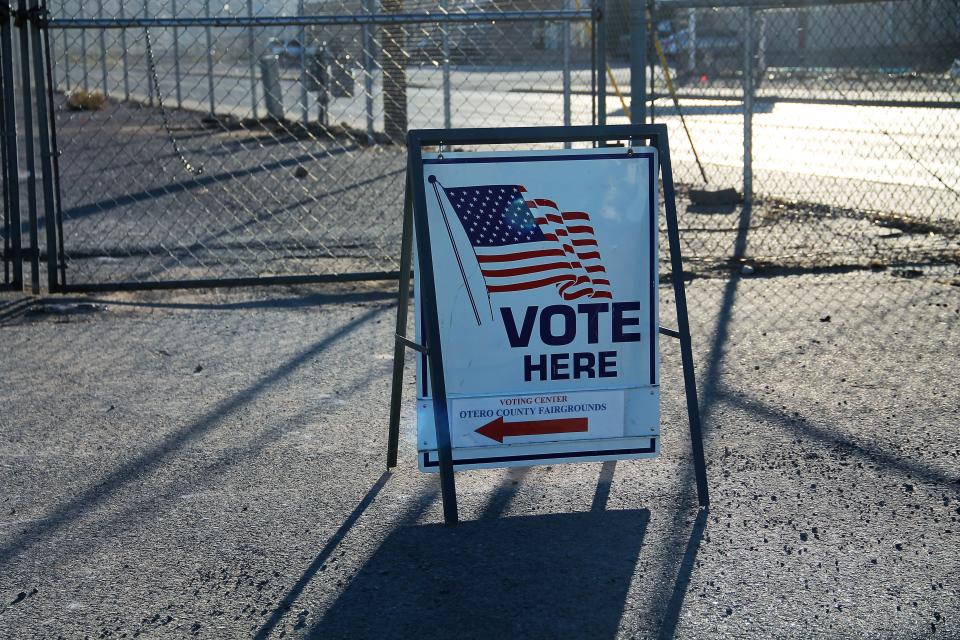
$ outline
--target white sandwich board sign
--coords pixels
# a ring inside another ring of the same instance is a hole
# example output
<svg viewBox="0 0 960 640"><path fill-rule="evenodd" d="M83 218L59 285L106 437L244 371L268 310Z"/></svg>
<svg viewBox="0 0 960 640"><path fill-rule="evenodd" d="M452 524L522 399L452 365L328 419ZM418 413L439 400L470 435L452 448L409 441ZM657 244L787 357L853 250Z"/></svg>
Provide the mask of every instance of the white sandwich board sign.
<svg viewBox="0 0 960 640"><path fill-rule="evenodd" d="M655 457L659 452L658 248L658 154L653 146L525 151L424 153L422 157L422 174L436 294L434 302L442 348L452 462L459 469ZM426 353L417 357L417 442L419 465L423 471L439 470L437 434ZM420 260L414 258L416 341L424 345Z"/></svg>

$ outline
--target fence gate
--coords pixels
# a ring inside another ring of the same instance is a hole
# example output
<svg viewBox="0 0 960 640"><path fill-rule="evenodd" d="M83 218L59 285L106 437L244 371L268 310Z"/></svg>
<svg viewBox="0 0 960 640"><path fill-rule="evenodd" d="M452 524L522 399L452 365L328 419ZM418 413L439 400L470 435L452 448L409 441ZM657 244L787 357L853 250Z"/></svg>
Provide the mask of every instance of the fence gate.
<svg viewBox="0 0 960 640"><path fill-rule="evenodd" d="M339 5L300 2L295 15L282 17L253 13L253 2L212 6L209 0L154 1L74 0L60 3L44 26L49 39L49 89L57 147L62 251L54 268L57 290L128 289L393 278L397 276L405 157L403 138L407 128L589 124L597 120L597 64L604 56L602 10L561 3L558 8L488 13L390 0L345 1Z"/></svg>

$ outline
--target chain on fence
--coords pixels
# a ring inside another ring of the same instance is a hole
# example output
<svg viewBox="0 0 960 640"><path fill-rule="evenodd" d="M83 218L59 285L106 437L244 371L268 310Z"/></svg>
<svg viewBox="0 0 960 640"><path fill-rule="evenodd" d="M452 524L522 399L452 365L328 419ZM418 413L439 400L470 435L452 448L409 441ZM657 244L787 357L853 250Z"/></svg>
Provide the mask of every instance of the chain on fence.
<svg viewBox="0 0 960 640"><path fill-rule="evenodd" d="M950 0L766 5L703 7L701 3L608 1L602 13L575 0L442 3L438 11L471 18L452 22L422 16L438 6L391 0L214 5L204 0L60 3L51 24L55 118L59 137L64 247L68 284L112 284L301 275L386 274L396 269L406 151L398 142L407 128L624 123L631 105L631 10L646 13L648 118L668 125L682 200L680 206L684 253L694 276L724 278L739 272L791 273L860 270L956 279L960 250L960 139L960 7ZM235 27L192 25L194 18L286 16L360 16L367 20ZM163 26L102 29L59 26L56 19L161 18ZM702 194L730 186L749 197L751 206L713 202ZM604 22L607 68L597 75L597 18ZM387 24L367 18L419 14L421 18ZM597 85L606 82L606 113L597 114ZM505 20L508 13L525 12L522 20Z"/></svg>

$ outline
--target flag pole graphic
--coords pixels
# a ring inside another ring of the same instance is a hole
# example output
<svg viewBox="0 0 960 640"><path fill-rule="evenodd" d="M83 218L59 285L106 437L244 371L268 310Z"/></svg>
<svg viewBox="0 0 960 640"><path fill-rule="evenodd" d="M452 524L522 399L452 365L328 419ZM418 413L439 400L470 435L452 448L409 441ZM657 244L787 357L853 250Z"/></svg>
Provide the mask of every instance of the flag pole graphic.
<svg viewBox="0 0 960 640"><path fill-rule="evenodd" d="M432 186L434 191L457 262L478 326L481 325L480 317L472 291L467 279L457 245L453 236L452 230L439 191L437 184L437 180L434 175L430 175L428 179Z"/></svg>

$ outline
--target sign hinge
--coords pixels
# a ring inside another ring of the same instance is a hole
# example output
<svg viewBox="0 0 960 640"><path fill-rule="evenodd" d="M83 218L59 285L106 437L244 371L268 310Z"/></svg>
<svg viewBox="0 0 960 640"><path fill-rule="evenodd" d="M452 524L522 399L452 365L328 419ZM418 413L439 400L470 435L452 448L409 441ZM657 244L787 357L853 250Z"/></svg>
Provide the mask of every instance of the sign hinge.
<svg viewBox="0 0 960 640"><path fill-rule="evenodd" d="M660 326L659 331L660 334L678 339L682 338L680 332L666 327Z"/></svg>
<svg viewBox="0 0 960 640"><path fill-rule="evenodd" d="M427 347L425 346L410 340L404 336L399 334L395 334L396 340L404 345L409 348L424 354L428 354L429 352Z"/></svg>

